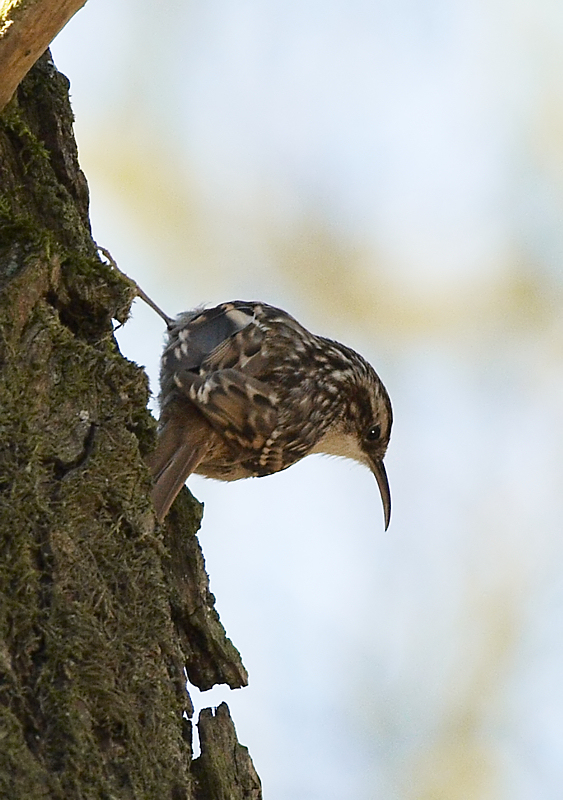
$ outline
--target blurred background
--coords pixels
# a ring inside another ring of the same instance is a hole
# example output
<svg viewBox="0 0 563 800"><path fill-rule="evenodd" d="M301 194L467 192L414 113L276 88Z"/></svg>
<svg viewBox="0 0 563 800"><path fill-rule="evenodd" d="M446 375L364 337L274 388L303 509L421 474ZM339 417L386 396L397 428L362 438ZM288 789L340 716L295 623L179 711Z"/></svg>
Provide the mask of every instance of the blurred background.
<svg viewBox="0 0 563 800"><path fill-rule="evenodd" d="M90 185L94 237L167 313L231 299L260 299L285 308L309 328L352 345L374 364L394 400L395 426L386 462L393 495L392 525L386 534L377 485L369 472L346 461L313 456L280 475L228 485L193 477L189 486L206 507L200 538L221 618L250 672L249 688L192 693L198 708L228 700L241 742L248 745L269 800L559 800L563 784L563 376L563 9L549 0L473 2L469 0L191 0L90 0L52 45L55 63L70 79L81 163ZM155 394L164 332L161 320L138 300L131 319L117 334L124 355L147 367Z"/></svg>

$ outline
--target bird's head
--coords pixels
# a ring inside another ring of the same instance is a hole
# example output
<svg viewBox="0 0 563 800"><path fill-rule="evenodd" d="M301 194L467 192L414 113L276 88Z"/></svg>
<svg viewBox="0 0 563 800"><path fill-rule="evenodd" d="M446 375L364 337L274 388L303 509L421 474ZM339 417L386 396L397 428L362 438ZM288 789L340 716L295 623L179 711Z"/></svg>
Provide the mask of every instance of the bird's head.
<svg viewBox="0 0 563 800"><path fill-rule="evenodd" d="M352 459L368 467L375 476L379 489L383 505L385 524L385 530L389 526L391 511L391 497L387 475L383 461L390 438L393 418L390 398L383 384L369 363L356 353L340 345L351 363L346 369L335 370L332 374L335 384L340 386L341 410L311 452L323 453Z"/></svg>

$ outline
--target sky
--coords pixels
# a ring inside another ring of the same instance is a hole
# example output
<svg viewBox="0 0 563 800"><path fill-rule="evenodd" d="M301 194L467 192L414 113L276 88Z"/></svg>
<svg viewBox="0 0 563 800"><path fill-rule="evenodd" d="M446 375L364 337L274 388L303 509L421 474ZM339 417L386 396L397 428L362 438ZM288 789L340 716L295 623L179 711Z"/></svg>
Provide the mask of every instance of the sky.
<svg viewBox="0 0 563 800"><path fill-rule="evenodd" d="M162 2L90 0L52 44L54 61L70 80L81 163L90 185L93 236L168 314L229 299L260 299L283 307L315 332L345 341L369 359L390 391L396 420L386 462L393 499L392 523L386 534L374 476L347 461L313 456L277 476L228 484L191 477L188 485L206 507L200 537L220 617L251 675L248 689L190 690L198 708L228 701L241 741L248 746L269 800L556 800L563 782L563 695L562 421L563 285L563 12L549 0L481 3L464 0L345 0ZM154 394L158 394L158 365L164 334L160 318L136 300L132 319L116 333L123 355L146 366Z"/></svg>

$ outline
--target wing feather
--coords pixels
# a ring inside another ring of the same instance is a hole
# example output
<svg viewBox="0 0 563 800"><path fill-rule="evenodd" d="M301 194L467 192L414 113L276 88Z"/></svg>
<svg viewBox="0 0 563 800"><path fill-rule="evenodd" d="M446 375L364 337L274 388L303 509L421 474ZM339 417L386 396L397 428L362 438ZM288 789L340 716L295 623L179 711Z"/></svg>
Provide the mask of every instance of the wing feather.
<svg viewBox="0 0 563 800"><path fill-rule="evenodd" d="M188 371L177 372L175 378L177 386L182 389L214 428L223 436L236 442L242 447L255 452L262 449L278 424L278 414L275 393L265 384L257 379L233 369L223 369L203 377L199 377Z"/></svg>

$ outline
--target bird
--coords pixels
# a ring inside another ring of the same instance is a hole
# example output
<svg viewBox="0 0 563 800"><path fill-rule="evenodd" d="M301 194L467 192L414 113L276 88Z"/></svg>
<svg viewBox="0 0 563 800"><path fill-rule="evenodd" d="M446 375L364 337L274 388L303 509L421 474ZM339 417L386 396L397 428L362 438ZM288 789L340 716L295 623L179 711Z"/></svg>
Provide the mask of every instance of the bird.
<svg viewBox="0 0 563 800"><path fill-rule="evenodd" d="M223 481L266 476L284 470L311 453L322 453L348 458L367 466L376 478L383 506L385 529L389 526L391 511L390 489L383 460L390 438L393 417L390 397L372 366L352 348L310 332L285 311L260 301L236 301L181 313L174 319L162 315L167 320L168 338L161 359L159 404L160 416L156 448L147 460L154 481L152 495L157 521L162 522L189 475L194 473Z"/></svg>

